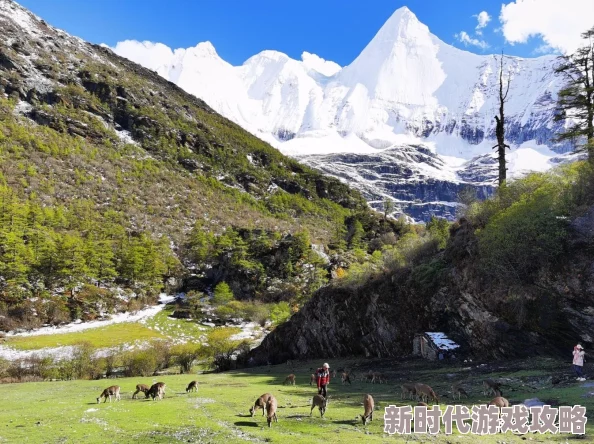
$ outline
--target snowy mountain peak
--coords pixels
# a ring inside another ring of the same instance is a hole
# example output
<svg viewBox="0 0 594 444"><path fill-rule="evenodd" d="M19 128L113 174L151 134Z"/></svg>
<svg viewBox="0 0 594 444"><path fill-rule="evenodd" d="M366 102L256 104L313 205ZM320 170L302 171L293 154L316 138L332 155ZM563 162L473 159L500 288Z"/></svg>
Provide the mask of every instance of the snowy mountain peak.
<svg viewBox="0 0 594 444"><path fill-rule="evenodd" d="M399 40L404 39L408 40L413 39L423 34L429 33L429 28L418 20L417 16L405 6L396 10L380 29L372 41L389 42L393 43Z"/></svg>
<svg viewBox="0 0 594 444"><path fill-rule="evenodd" d="M330 77L334 75L339 72L343 68L335 62L325 60L317 55L307 52L303 52L301 57L304 64L309 70L313 70L325 76Z"/></svg>
<svg viewBox="0 0 594 444"><path fill-rule="evenodd" d="M353 87L359 84L365 87L368 99L419 106L434 105L436 102L433 94L446 78L437 55L439 48L439 40L430 33L428 27L420 22L408 8L404 7L399 9L391 16L357 58L339 74L341 82Z"/></svg>
<svg viewBox="0 0 594 444"><path fill-rule="evenodd" d="M210 43L203 43L194 48L171 50L163 45L134 42L116 47L115 52L153 69L187 91L203 99L216 110L287 154L328 173L339 177L362 190L373 204L392 197L409 214L425 219L433 212L451 216L459 186L477 186L484 197L496 177L496 164L492 156L495 135L494 118L498 108L498 60L496 56L474 54L446 44L437 37L407 7L395 11L353 62L344 67L305 51L297 61L278 51L267 50L255 55L239 66L233 66L219 57ZM554 143L554 136L563 124L554 120L556 96L563 82L554 73L551 56L532 59L507 58L507 68L512 72L509 96L506 105L506 140L513 147L509 159L509 177L515 177L529 170L544 170L564 160L560 157L572 147Z"/></svg>
<svg viewBox="0 0 594 444"><path fill-rule="evenodd" d="M211 42L210 41L206 41L200 43L194 48L197 55L199 55L219 58L219 56L215 48Z"/></svg>

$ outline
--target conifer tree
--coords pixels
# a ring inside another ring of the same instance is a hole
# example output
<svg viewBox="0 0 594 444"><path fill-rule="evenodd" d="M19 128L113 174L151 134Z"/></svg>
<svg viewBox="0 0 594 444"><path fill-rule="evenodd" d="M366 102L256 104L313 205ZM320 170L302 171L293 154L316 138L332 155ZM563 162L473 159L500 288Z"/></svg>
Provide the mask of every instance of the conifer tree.
<svg viewBox="0 0 594 444"><path fill-rule="evenodd" d="M555 121L566 121L566 129L557 137L558 142L569 140L576 143L578 147L587 151L589 162L594 165L594 27L581 34L586 43L571 55L560 56L561 64L555 69L556 73L563 75L567 82L564 88L558 92L558 112L555 117Z"/></svg>
<svg viewBox="0 0 594 444"><path fill-rule="evenodd" d="M362 223L357 219L353 223L352 234L349 243L349 247L352 249L358 249L362 247L362 239L365 233Z"/></svg>

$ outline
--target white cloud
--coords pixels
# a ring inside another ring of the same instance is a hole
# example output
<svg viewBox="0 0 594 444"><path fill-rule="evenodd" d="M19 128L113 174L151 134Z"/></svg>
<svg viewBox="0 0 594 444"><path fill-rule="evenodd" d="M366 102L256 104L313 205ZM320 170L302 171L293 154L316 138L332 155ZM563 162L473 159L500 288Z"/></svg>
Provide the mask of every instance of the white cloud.
<svg viewBox="0 0 594 444"><path fill-rule="evenodd" d="M464 31L459 32L461 33L455 34L456 38L466 46L470 45L472 46L476 46L484 50L485 49L489 47L488 43L482 40L470 37L468 33Z"/></svg>
<svg viewBox="0 0 594 444"><path fill-rule="evenodd" d="M328 61L314 54L307 52L302 52L302 60L308 69L312 69L324 75L329 77L335 74L342 69L341 66L332 61Z"/></svg>
<svg viewBox="0 0 594 444"><path fill-rule="evenodd" d="M155 43L148 41L141 42L134 40L126 40L117 43L112 49L116 54L129 59L147 68L158 72L162 74L159 70L171 63L174 57L174 52L167 46L161 43Z"/></svg>
<svg viewBox="0 0 594 444"><path fill-rule="evenodd" d="M476 25L477 34L480 29L485 28L491 19L491 16L485 11L483 11L476 15L478 24Z"/></svg>
<svg viewBox="0 0 594 444"><path fill-rule="evenodd" d="M583 44L580 34L590 28L594 23L594 0L516 0L502 6L500 17L504 38L510 43L524 43L532 36L540 36L546 45L565 53L571 53Z"/></svg>

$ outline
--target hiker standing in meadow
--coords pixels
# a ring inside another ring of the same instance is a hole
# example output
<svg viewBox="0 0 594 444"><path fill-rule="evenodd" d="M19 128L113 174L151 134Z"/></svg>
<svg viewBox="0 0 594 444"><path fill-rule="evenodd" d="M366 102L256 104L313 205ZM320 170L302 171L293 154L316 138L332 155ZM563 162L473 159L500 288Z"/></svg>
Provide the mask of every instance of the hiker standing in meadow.
<svg viewBox="0 0 594 444"><path fill-rule="evenodd" d="M327 396L326 388L330 381L329 363L324 363L322 367L317 369L316 374L318 393L319 394L326 398Z"/></svg>
<svg viewBox="0 0 594 444"><path fill-rule="evenodd" d="M579 343L574 347L573 354L573 368L578 377L577 378L578 381L584 381L587 379L583 377L582 369L583 369L585 351L584 353L583 348Z"/></svg>

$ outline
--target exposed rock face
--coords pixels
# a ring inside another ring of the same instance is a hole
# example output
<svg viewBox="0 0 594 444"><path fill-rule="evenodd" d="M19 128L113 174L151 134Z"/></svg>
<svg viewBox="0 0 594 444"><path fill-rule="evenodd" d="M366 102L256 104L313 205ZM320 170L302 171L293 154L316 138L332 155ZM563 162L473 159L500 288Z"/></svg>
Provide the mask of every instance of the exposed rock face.
<svg viewBox="0 0 594 444"><path fill-rule="evenodd" d="M323 288L290 321L274 330L252 354L260 362L279 363L287 359L304 358L326 358L355 355L374 357L396 357L411 354L413 334L422 331L443 331L462 346L462 352L486 358L520 357L538 354L568 356L576 342L581 341L588 349L594 345L594 208L586 216L577 219L570 225L574 232L571 255L554 276L541 279L532 286L518 287L496 287L481 281L472 268L475 255L470 227L463 223L456 233L450 246L441 256L412 270L402 270L378 277L356 288ZM519 304L509 296L519 296L524 303Z"/></svg>
<svg viewBox="0 0 594 444"><path fill-rule="evenodd" d="M337 177L360 191L372 207L382 211L384 196L391 196L395 202L395 212L407 214L416 220L428 221L433 214L453 220L456 214L458 195L464 188L472 188L479 199L484 199L493 193L494 187L488 184L496 182L497 173L493 166L497 160L489 155L479 157L468 163L466 168L457 174L467 182L459 180L453 173L444 172L444 162L440 157L422 145L403 145L372 154L339 153L335 154L300 156L298 160L327 174Z"/></svg>

